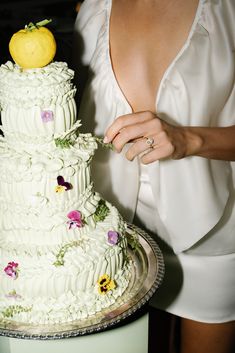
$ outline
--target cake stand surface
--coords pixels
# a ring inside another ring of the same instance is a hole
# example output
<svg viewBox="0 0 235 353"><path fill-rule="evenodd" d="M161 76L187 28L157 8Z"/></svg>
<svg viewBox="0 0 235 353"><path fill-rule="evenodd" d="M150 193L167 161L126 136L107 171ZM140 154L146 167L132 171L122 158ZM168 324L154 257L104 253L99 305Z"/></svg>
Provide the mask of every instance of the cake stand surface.
<svg viewBox="0 0 235 353"><path fill-rule="evenodd" d="M36 325L17 323L0 322L0 336L15 338L35 340L54 340L63 339L97 333L114 327L122 323L136 313L147 303L159 286L164 276L164 264L161 251L155 241L144 231L133 225L129 224L127 230L127 236L134 233L138 236L140 245L133 250L130 246L128 252L132 260L132 275L130 284L124 293L115 304L97 314L86 319L65 324L55 325Z"/></svg>

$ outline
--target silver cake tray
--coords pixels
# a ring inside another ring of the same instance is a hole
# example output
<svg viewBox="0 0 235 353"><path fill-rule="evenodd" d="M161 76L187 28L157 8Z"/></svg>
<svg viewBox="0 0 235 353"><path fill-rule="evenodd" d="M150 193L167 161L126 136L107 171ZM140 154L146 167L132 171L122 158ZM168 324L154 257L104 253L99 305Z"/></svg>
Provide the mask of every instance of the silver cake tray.
<svg viewBox="0 0 235 353"><path fill-rule="evenodd" d="M140 246L135 249L129 247L128 251L132 260L131 280L128 287L122 296L118 298L115 304L88 318L64 324L44 325L25 324L16 322L4 322L0 321L0 336L3 336L26 339L51 340L67 338L90 334L106 330L111 328L129 318L143 307L151 298L161 283L164 275L164 264L161 251L155 241L145 232L136 226L129 224L128 226L127 233L132 234L134 232L138 235Z"/></svg>

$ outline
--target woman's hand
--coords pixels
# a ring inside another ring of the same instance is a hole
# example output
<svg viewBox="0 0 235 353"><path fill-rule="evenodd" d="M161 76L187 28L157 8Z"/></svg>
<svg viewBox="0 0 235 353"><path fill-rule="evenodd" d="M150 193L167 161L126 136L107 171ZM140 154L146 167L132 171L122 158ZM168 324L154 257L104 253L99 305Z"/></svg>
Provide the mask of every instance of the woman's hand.
<svg viewBox="0 0 235 353"><path fill-rule="evenodd" d="M143 164L148 164L161 159L168 159L166 158L178 159L182 158L190 154L191 146L191 142L193 143L194 138L190 138L187 133L187 128L174 126L167 123L160 119L153 113L149 111L145 111L121 116L116 119L106 132L104 140L105 144L111 142L114 146L117 152L121 152L125 144L130 143L131 144L126 154L127 160L132 160L139 155Z"/></svg>

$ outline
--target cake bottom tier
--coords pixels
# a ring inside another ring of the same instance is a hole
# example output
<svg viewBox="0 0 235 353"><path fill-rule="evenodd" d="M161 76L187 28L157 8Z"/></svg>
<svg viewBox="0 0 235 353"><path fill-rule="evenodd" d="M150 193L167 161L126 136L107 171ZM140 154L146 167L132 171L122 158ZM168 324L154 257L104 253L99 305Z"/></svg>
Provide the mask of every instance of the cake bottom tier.
<svg viewBox="0 0 235 353"><path fill-rule="evenodd" d="M55 324L66 323L86 318L115 303L116 299L122 295L126 289L131 278L131 271L132 267L131 260L128 254L128 239L126 235L126 226L115 207L107 204L105 209L107 213L102 221L98 221L93 229L86 223L82 228L71 228L71 238L68 242L62 243L56 233L52 235L58 238L58 246L46 244L42 248L39 237L42 233L35 234L34 240L36 244L18 243L10 241L12 232L8 232L8 238L2 231L2 242L0 246L1 257L0 262L0 278L1 282L0 291L0 320L23 323L36 324ZM5 238L9 242L3 244Z"/></svg>
<svg viewBox="0 0 235 353"><path fill-rule="evenodd" d="M47 297L39 297L35 299L29 298L22 298L13 292L7 296L0 297L0 320L12 321L22 323L51 325L52 324L67 323L78 320L84 319L99 312L115 303L117 299L125 292L131 279L131 262L127 262L124 268L116 273L113 281L115 284L114 288L110 287L107 278L103 278L100 283L98 282L96 286L86 291L78 291L77 293L73 293L70 291L57 298ZM108 290L104 292L105 283Z"/></svg>

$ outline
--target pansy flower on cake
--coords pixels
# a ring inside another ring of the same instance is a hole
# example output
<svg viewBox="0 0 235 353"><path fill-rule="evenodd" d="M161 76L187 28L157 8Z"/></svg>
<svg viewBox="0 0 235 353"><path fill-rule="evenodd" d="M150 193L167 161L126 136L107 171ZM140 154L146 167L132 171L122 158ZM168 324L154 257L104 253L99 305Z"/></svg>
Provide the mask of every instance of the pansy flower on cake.
<svg viewBox="0 0 235 353"><path fill-rule="evenodd" d="M68 182L66 182L62 176L58 176L57 178L57 182L58 184L55 189L56 194L57 193L61 193L65 191L71 190L72 189L72 185Z"/></svg>
<svg viewBox="0 0 235 353"><path fill-rule="evenodd" d="M8 262L8 265L4 268L4 272L10 277L15 280L16 279L17 279L19 271L19 267L18 269L19 264L12 261L13 262Z"/></svg>
<svg viewBox="0 0 235 353"><path fill-rule="evenodd" d="M42 110L41 113L41 118L44 123L50 122L54 120L54 118L53 111L49 110Z"/></svg>
<svg viewBox="0 0 235 353"><path fill-rule="evenodd" d="M99 294L105 294L111 290L115 289L116 288L116 284L115 284L114 280L112 280L107 274L103 274L98 280L98 290Z"/></svg>
<svg viewBox="0 0 235 353"><path fill-rule="evenodd" d="M116 245L118 243L119 239L120 236L118 232L110 230L111 231L108 231L107 235L108 239L108 243L111 245Z"/></svg>
<svg viewBox="0 0 235 353"><path fill-rule="evenodd" d="M69 224L69 229L79 228L83 227L84 223L83 219L82 218L81 212L77 210L72 210L74 211L70 211L67 216L69 219L69 221L67 221L68 226Z"/></svg>

